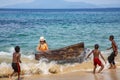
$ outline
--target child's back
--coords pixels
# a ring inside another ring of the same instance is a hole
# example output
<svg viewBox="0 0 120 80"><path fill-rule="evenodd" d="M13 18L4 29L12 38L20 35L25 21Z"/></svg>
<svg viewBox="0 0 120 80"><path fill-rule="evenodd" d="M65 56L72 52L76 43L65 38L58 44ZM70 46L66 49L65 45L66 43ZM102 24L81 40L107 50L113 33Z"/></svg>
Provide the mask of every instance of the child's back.
<svg viewBox="0 0 120 80"><path fill-rule="evenodd" d="M93 50L93 55L95 59L95 57L99 58L100 51L98 49L94 49L96 50Z"/></svg>
<svg viewBox="0 0 120 80"><path fill-rule="evenodd" d="M94 68L93 73L95 73L97 66L97 65L101 66L101 67L98 72L101 72L103 70L104 66L100 60L99 58L99 54L105 62L106 64L106 62L100 51L98 50L99 46L98 44L95 44L94 48L96 49L92 50L92 52L86 57L88 58L93 52L93 55L94 59L93 57L94 64Z"/></svg>

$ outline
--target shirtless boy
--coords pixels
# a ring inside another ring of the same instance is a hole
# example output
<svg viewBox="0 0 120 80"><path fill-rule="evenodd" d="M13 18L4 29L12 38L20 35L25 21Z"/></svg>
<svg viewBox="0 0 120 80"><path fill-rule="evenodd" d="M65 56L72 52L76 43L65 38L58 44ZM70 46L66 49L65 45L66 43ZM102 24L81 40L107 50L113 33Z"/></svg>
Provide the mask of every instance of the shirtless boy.
<svg viewBox="0 0 120 80"><path fill-rule="evenodd" d="M109 57L108 55L108 61L110 64L109 70L110 69L115 69L116 68L115 61L115 57L117 56L118 52L118 48L116 42L114 40L114 36L112 35L110 35L109 39L111 42L111 47L106 50L112 49L113 51L110 55Z"/></svg>
<svg viewBox="0 0 120 80"><path fill-rule="evenodd" d="M99 73L103 70L104 66L102 62L100 61L99 56L100 54L101 58L105 61L106 64L106 62L100 51L98 50L99 46L98 44L95 44L94 48L96 48L90 52L87 57L88 59L89 57L93 52L93 55L94 67L93 73L95 74L97 66L97 63L100 67L101 65L101 67L98 72Z"/></svg>
<svg viewBox="0 0 120 80"><path fill-rule="evenodd" d="M19 63L21 63L20 56L21 58L21 54L19 53L20 51L20 47L18 46L15 47L15 52L13 53L12 66L13 70L14 68L14 72L10 75L10 79L15 73L18 73L18 80L20 80L20 67Z"/></svg>

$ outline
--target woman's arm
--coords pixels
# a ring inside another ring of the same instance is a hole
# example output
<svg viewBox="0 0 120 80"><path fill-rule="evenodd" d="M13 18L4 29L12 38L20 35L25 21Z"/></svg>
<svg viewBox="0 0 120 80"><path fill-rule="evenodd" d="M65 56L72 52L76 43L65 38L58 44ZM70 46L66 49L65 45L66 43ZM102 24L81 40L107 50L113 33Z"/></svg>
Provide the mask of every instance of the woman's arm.
<svg viewBox="0 0 120 80"><path fill-rule="evenodd" d="M40 45L39 43L36 49L38 51L40 51Z"/></svg>

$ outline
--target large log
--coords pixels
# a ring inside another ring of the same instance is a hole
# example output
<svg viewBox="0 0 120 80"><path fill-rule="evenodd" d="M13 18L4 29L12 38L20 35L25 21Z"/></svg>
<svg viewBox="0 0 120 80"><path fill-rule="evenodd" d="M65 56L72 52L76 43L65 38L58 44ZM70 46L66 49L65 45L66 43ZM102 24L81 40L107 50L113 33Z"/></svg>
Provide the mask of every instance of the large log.
<svg viewBox="0 0 120 80"><path fill-rule="evenodd" d="M51 61L51 60L60 61L67 61L65 60L69 61L75 59L77 59L79 56L79 60L80 58L81 53L84 53L84 43L82 42L80 43L79 43L72 45L62 48L48 51L49 52L37 53L35 54L35 58L36 60L40 60L42 58L46 58Z"/></svg>

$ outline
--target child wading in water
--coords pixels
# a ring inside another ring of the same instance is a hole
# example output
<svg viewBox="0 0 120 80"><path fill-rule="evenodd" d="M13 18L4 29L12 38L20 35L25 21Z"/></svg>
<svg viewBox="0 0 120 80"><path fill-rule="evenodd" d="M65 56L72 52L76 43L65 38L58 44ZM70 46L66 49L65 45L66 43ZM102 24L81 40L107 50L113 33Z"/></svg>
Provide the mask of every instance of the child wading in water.
<svg viewBox="0 0 120 80"><path fill-rule="evenodd" d="M117 56L118 52L118 47L115 41L114 40L114 36L112 35L110 35L109 39L111 42L111 47L106 50L113 49L113 51L110 55L109 57L108 55L108 61L110 64L109 70L110 69L115 69L116 68L115 61L115 57Z"/></svg>
<svg viewBox="0 0 120 80"><path fill-rule="evenodd" d="M10 76L10 78L16 73L18 73L18 80L20 80L20 64L18 63L21 63L20 56L21 58L21 54L19 53L20 51L20 47L18 46L15 47L15 52L13 53L12 66L12 67L14 71Z"/></svg>
<svg viewBox="0 0 120 80"><path fill-rule="evenodd" d="M88 59L89 57L93 52L93 55L94 59L93 57L94 64L94 68L93 73L95 73L96 72L97 64L100 66L101 66L101 67L98 72L99 73L103 70L104 66L100 60L99 58L99 54L101 57L105 62L106 64L106 62L100 51L98 50L99 46L98 44L95 44L94 49L95 47L95 49L91 51L87 57Z"/></svg>

